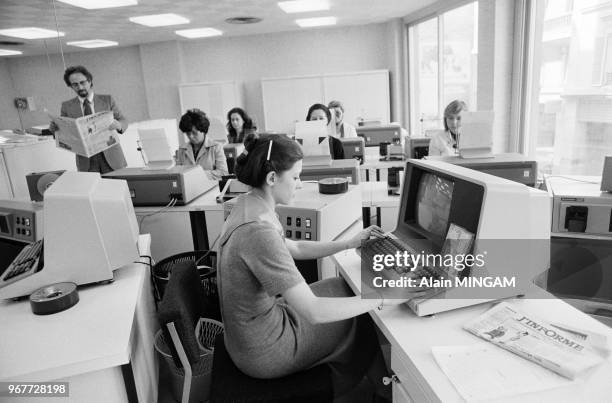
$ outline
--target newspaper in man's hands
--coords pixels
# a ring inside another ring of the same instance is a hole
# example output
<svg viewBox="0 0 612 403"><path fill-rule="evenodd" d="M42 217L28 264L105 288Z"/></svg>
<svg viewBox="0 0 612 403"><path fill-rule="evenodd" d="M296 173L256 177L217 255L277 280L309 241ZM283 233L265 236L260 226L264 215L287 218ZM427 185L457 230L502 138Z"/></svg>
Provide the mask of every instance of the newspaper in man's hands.
<svg viewBox="0 0 612 403"><path fill-rule="evenodd" d="M553 371L571 380L584 371L602 362L604 358L601 354L594 350L587 340L582 340L571 333L563 330L531 314L525 314L509 303L501 302L480 316L464 325L464 329L494 344Z"/></svg>
<svg viewBox="0 0 612 403"><path fill-rule="evenodd" d="M59 130L55 132L56 143L58 147L63 148L88 158L111 147L119 142L116 131L108 128L114 120L113 112L109 111L104 111L81 117L75 119L66 117L51 116L52 120L58 126Z"/></svg>

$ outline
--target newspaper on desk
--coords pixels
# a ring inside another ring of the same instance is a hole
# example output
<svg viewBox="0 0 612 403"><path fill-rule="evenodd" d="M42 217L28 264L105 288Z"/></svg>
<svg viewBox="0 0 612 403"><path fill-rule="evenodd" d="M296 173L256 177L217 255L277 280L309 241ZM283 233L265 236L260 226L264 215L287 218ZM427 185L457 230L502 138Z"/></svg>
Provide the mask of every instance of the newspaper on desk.
<svg viewBox="0 0 612 403"><path fill-rule="evenodd" d="M536 316L524 313L509 303L501 302L480 316L464 325L464 329L494 344L542 366L571 380L586 370L604 361L605 353L594 349L587 339L582 339L573 334L547 322Z"/></svg>
<svg viewBox="0 0 612 403"><path fill-rule="evenodd" d="M63 148L82 156L90 157L111 147L119 142L118 136L116 131L108 128L114 120L113 112L109 111L104 111L81 117L75 119L66 117L51 116L52 120L58 126L59 130L55 132L56 143L58 147Z"/></svg>

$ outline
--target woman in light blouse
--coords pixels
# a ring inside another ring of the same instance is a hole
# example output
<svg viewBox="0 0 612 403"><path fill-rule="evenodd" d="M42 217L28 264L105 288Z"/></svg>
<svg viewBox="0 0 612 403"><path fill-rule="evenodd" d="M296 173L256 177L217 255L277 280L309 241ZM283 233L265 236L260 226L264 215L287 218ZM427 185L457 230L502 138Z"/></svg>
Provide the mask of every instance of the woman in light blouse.
<svg viewBox="0 0 612 403"><path fill-rule="evenodd" d="M467 106L465 102L459 100L455 100L448 104L444 111L444 119L443 117L444 130L440 130L431 136L431 140L429 148L429 156L443 156L456 155L458 151L457 149L461 124L461 111L467 111Z"/></svg>
<svg viewBox="0 0 612 403"><path fill-rule="evenodd" d="M205 113L198 109L190 109L182 116L179 125L179 129L189 138L189 144L180 148L177 153L177 165L200 165L211 179L220 180L222 176L229 174L226 159L222 145L207 137L207 133L210 125L210 123Z"/></svg>

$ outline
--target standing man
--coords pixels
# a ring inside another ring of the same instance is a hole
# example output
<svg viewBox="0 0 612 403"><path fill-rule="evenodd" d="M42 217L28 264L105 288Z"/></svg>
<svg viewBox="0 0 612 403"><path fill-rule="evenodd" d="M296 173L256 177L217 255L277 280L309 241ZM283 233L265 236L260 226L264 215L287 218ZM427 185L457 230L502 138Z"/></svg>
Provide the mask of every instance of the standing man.
<svg viewBox="0 0 612 403"><path fill-rule="evenodd" d="M62 103L60 115L65 117L76 118L104 111L113 111L114 120L109 127L121 134L127 129L128 123L110 95L94 94L93 89L93 76L84 66L71 66L66 69L63 77L66 85L74 90L78 96ZM78 171L98 172L102 174L125 167L127 164L121 147L119 143L89 158L76 154L76 163ZM58 128L53 122L49 128L54 131Z"/></svg>

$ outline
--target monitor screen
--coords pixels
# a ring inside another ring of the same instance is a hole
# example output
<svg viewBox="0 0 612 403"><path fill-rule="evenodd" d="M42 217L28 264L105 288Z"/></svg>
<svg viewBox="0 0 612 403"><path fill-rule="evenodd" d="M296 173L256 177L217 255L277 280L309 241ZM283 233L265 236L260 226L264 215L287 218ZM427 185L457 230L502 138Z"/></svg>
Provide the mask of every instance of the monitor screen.
<svg viewBox="0 0 612 403"><path fill-rule="evenodd" d="M420 179L416 199L416 222L421 228L437 237L445 237L448 226L448 221L453 193L454 184L451 180L443 178L432 173L424 173Z"/></svg>

